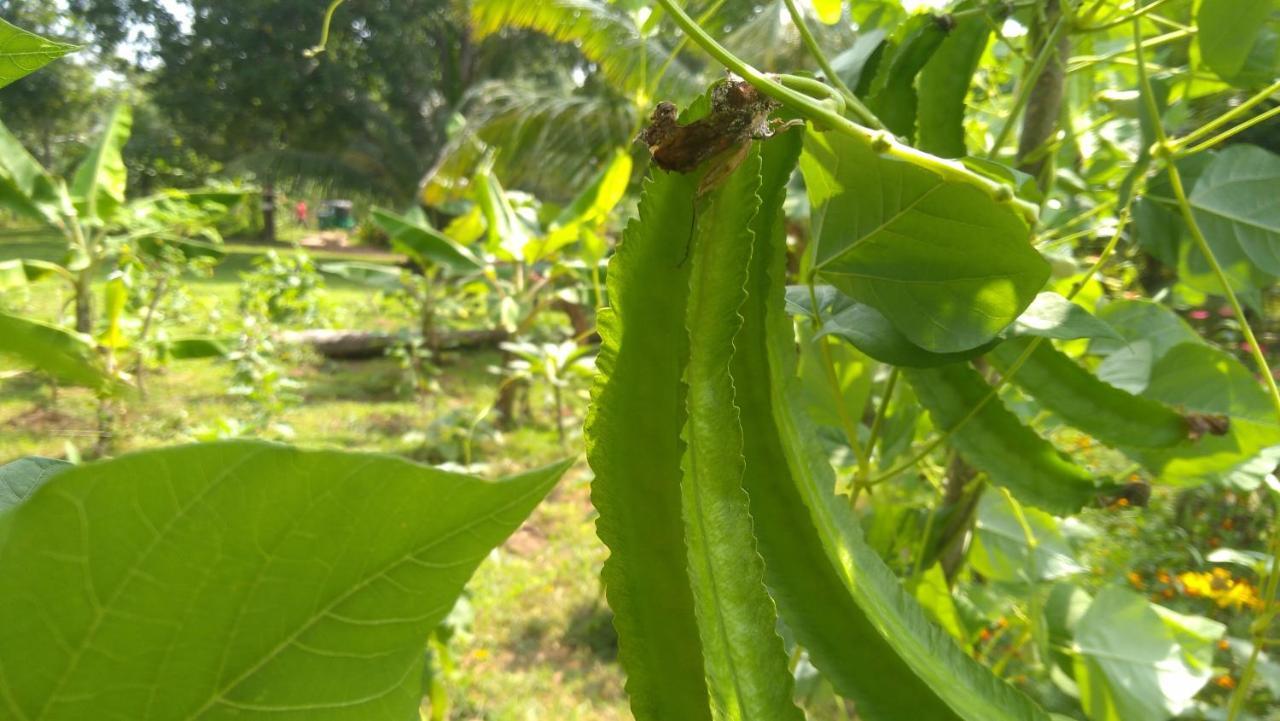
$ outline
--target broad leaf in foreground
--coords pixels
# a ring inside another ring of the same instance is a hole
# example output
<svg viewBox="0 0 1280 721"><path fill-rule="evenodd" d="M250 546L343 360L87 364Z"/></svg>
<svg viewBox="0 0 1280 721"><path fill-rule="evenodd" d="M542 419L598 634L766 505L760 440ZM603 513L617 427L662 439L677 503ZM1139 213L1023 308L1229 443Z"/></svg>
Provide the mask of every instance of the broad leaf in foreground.
<svg viewBox="0 0 1280 721"><path fill-rule="evenodd" d="M15 26L0 18L0 89L67 54L76 50L76 46L48 40Z"/></svg>
<svg viewBox="0 0 1280 721"><path fill-rule="evenodd" d="M792 701L793 681L776 624L776 609L764 586L764 567L758 552L747 496L743 489L743 435L730 366L735 347L734 339L742 323L739 310L746 298L745 288L754 237L749 225L760 206L760 151L754 149L745 162L718 188L699 201L691 259L691 287L688 308L689 356L686 372L688 417L682 435L686 445L681 486L690 575L715 720L802 721L803 715Z"/></svg>
<svg viewBox="0 0 1280 721"><path fill-rule="evenodd" d="M813 233L816 245L813 266L819 277L857 300L876 308L913 343L927 350L941 353L966 351L988 342L1017 318L1032 301L1049 276L1049 264L1030 246L1030 230L1011 199L997 200L988 189L943 175L932 168L878 154L870 143L833 132L809 132L801 162L811 205Z"/></svg>
<svg viewBox="0 0 1280 721"><path fill-rule="evenodd" d="M707 720L711 718L698 628L689 587L680 491L682 444L678 435L686 418L682 376L688 346L685 322L690 263L680 264L690 238L696 177L658 171L645 185L637 219L630 223L610 264L608 283L611 307L600 311L597 319L602 342L597 364L599 370L586 427L587 455L596 477L592 485L592 501L599 513L596 532L611 551L601 575L618 634L619 658L625 671L632 712L638 721Z"/></svg>
<svg viewBox="0 0 1280 721"><path fill-rule="evenodd" d="M400 721L417 712L426 637L448 612L477 565L524 520L568 466L561 464L495 483L427 468L389 456L301 451L271 444L236 442L149 451L63 471L12 512L0 516L0 615L25 622L0 625L0 705L6 717L41 720L101 718L212 719L348 719Z"/></svg>

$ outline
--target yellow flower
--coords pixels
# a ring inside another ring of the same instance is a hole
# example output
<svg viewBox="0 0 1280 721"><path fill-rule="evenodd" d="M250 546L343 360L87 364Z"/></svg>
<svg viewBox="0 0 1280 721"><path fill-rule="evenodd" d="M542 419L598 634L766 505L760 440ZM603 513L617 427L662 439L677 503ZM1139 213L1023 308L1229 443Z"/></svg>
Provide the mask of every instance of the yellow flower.
<svg viewBox="0 0 1280 721"><path fill-rule="evenodd" d="M1212 599L1220 608L1234 607L1238 609L1246 608L1257 609L1261 607L1262 603L1254 587L1246 579L1234 579L1226 569L1216 568L1210 573L1200 572L1185 572L1178 575L1178 580L1182 584L1187 595Z"/></svg>

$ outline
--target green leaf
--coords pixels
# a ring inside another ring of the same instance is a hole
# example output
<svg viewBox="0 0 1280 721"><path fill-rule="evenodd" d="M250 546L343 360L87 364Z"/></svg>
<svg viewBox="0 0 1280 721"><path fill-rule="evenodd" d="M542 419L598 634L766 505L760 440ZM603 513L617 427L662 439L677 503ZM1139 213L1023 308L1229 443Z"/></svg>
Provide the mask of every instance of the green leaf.
<svg viewBox="0 0 1280 721"><path fill-rule="evenodd" d="M1091 474L1078 466L1020 421L999 398L991 399L970 419L973 410L991 391L991 386L969 365L956 364L933 369L904 369L904 377L910 382L923 406L929 411L938 430L943 433L955 429L949 441L972 466L987 473L991 483L1008 489L1022 502L1059 515L1074 513L1090 501L1097 491Z"/></svg>
<svg viewBox="0 0 1280 721"><path fill-rule="evenodd" d="M930 168L879 155L865 142L838 133L808 133L801 164L809 194L815 243L814 267L820 278L881 312L913 343L931 352L961 352L988 343L1029 305L1049 277L1049 265L1030 247L1028 226L1010 202L1000 202L979 186L944 177Z"/></svg>
<svg viewBox="0 0 1280 721"><path fill-rule="evenodd" d="M893 52L883 60L873 86L868 105L892 132L909 140L914 138L918 103L916 87L916 77L931 59L947 37L947 30L934 16L925 14L918 14L910 17L895 31L889 42Z"/></svg>
<svg viewBox="0 0 1280 721"><path fill-rule="evenodd" d="M1076 558L1054 517L1037 509L1023 507L1008 494L988 492L979 501L972 549L968 558L974 570L992 580L1009 584L1028 585L1065 578L1085 570Z"/></svg>
<svg viewBox="0 0 1280 721"><path fill-rule="evenodd" d="M0 466L0 513L10 510L21 503L52 477L71 467L70 463L64 461L37 457L28 457Z"/></svg>
<svg viewBox="0 0 1280 721"><path fill-rule="evenodd" d="M109 221L116 211L124 204L128 174L122 158L123 149L129 138L132 126L132 112L128 105L120 104L113 108L106 118L96 141L90 147L88 153L77 168L69 190L81 219L104 222Z"/></svg>
<svg viewBox="0 0 1280 721"><path fill-rule="evenodd" d="M1233 266L1240 262L1250 263L1270 275L1280 275L1280 205L1275 202L1276 188L1280 186L1280 157L1256 146L1236 145L1219 153L1197 181L1189 199L1196 219L1220 262L1227 266Z"/></svg>
<svg viewBox="0 0 1280 721"><path fill-rule="evenodd" d="M1039 404L1073 426L1108 446L1171 447L1188 441L1190 429L1185 418L1170 408L1156 401L1129 393L1104 382L1048 343L1042 341L1027 357L1010 381L1036 399ZM1009 340L995 349L990 356L995 366L1005 374L1029 350L1033 340L1023 337Z"/></svg>
<svg viewBox="0 0 1280 721"><path fill-rule="evenodd" d="M786 242L780 214L766 196L765 210L754 225L758 229L742 329L735 343L733 374L742 411L747 469L745 480L769 586L786 621L814 662L840 693L855 700L860 716L868 721L898 721L902 719L986 721L1046 721L1048 716L1026 697L1001 681L962 651L947 633L933 625L876 553L866 543L846 498L834 495L835 479L797 392L796 359L793 325L785 307ZM767 149L765 177L772 177Z"/></svg>
<svg viewBox="0 0 1280 721"><path fill-rule="evenodd" d="M1182 343L1200 343L1200 338L1188 324L1168 308L1149 300L1122 300L1109 303L1099 311L1098 316L1120 335L1120 339L1098 337L1091 340L1089 348L1091 353L1105 357L1097 372L1099 377L1116 386L1133 393L1141 393L1146 387L1151 374L1151 367L1171 348Z"/></svg>
<svg viewBox="0 0 1280 721"><path fill-rule="evenodd" d="M1274 15L1280 11L1280 0L1202 0L1197 16L1197 37L1203 62L1225 81L1240 87L1263 84L1274 78L1280 68L1280 45L1276 39Z"/></svg>
<svg viewBox="0 0 1280 721"><path fill-rule="evenodd" d="M532 245L533 235L520 217L516 214L504 189L489 167L485 166L476 171L473 180L475 187L475 199L482 212L487 224L487 236L486 247L489 252L502 255L507 260L532 262L537 259L529 257L528 250Z"/></svg>
<svg viewBox="0 0 1280 721"><path fill-rule="evenodd" d="M918 148L941 157L958 158L967 155L964 126L967 95L973 78L991 35L991 26L985 17L979 15L965 17L958 22L919 74ZM956 10L972 7L972 1L957 4Z"/></svg>
<svg viewBox="0 0 1280 721"><path fill-rule="evenodd" d="M472 272L483 267L484 263L467 248L430 226L424 217L416 218L406 215L400 215L384 209L375 207L371 212L372 219L390 236L393 247L408 255L421 265L439 264L457 272Z"/></svg>
<svg viewBox="0 0 1280 721"><path fill-rule="evenodd" d="M963 642L969 635L960 617L944 572L940 563L935 563L920 576L913 589L913 595L931 620L958 641Z"/></svg>
<svg viewBox="0 0 1280 721"><path fill-rule="evenodd" d="M681 437L686 441L681 492L690 577L703 649L714 719L801 720L805 717L792 701L793 685L782 643L776 632L776 611L763 583L764 567L757 550L747 494L743 490L743 436L730 369L752 251L753 234L749 224L759 209L760 161L755 149L732 175L700 201L691 255L691 281L686 325L690 340L686 376L688 417Z"/></svg>
<svg viewBox="0 0 1280 721"><path fill-rule="evenodd" d="M867 355L879 361L901 367L927 368L965 361L983 354L990 350L999 341L994 341L966 351L953 353L932 353L912 343L882 314L872 306L860 303L852 303L824 323L821 336L833 335L847 341Z"/></svg>
<svg viewBox="0 0 1280 721"><path fill-rule="evenodd" d="M587 456L595 475L591 498L598 512L597 533L611 551L601 573L619 639L619 658L625 670L633 714L638 721L710 720L709 701L705 680L701 645L688 580L680 490L682 443L678 435L686 418L682 377L688 342L685 327L689 263L679 263L692 228L693 198L697 180L692 176L657 171L644 187L637 220L630 222L608 268L608 295L612 307L600 310L597 320L602 342L597 364L599 370L586 425Z"/></svg>
<svg viewBox="0 0 1280 721"><path fill-rule="evenodd" d="M149 451L63 471L0 522L0 614L31 621L0 627L0 681L8 716L44 720L102 718L406 719L419 708L425 638L446 615L478 564L524 520L569 465L564 463L495 483L432 469L388 456L302 451L264 443L236 442Z"/></svg>
<svg viewBox="0 0 1280 721"><path fill-rule="evenodd" d="M65 189L38 163L4 124L0 122L0 207L11 211L25 218L54 227L61 227L63 219Z"/></svg>
<svg viewBox="0 0 1280 721"><path fill-rule="evenodd" d="M630 180L633 164L630 154L624 148L618 148L594 179L557 217L551 227L553 236L557 229L578 225L586 225L599 223L606 219L624 196Z"/></svg>
<svg viewBox="0 0 1280 721"><path fill-rule="evenodd" d="M13 25L0 18L0 89L77 49L77 46L48 40Z"/></svg>
<svg viewBox="0 0 1280 721"><path fill-rule="evenodd" d="M1038 294L1029 307L1018 318L1009 329L1011 334L1065 340L1085 338L1105 338L1124 340L1108 323L1099 319L1077 304L1056 293L1046 292Z"/></svg>
<svg viewBox="0 0 1280 721"><path fill-rule="evenodd" d="M116 380L106 371L91 339L84 335L38 321L0 312L0 337L5 340L0 346L0 353L14 357L24 365L47 374L63 382L89 387L99 392L109 392L116 387Z"/></svg>
<svg viewBox="0 0 1280 721"><path fill-rule="evenodd" d="M1096 597L1086 613L1075 623L1074 646L1076 650L1075 675L1084 709L1092 721L1165 721L1190 707L1192 699L1213 675L1213 642L1223 634L1224 627L1208 619L1182 616L1150 604L1144 597L1123 589L1108 586Z"/></svg>

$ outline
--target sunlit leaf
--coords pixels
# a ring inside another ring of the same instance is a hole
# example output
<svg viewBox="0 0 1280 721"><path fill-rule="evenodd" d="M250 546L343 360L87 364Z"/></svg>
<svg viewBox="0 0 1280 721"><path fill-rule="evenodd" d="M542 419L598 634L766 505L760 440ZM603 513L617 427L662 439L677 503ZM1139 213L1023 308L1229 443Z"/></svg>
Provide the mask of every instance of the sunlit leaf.
<svg viewBox="0 0 1280 721"><path fill-rule="evenodd" d="M238 442L148 451L62 471L0 521L0 613L31 622L0 626L0 682L11 717L55 720L93 718L209 718L406 719L419 708L425 637L449 612L468 578L496 545L515 530L568 466L562 464L495 483L431 469L388 456L303 451L260 443Z"/></svg>
<svg viewBox="0 0 1280 721"><path fill-rule="evenodd" d="M77 46L48 40L17 27L0 18L0 89L77 49Z"/></svg>

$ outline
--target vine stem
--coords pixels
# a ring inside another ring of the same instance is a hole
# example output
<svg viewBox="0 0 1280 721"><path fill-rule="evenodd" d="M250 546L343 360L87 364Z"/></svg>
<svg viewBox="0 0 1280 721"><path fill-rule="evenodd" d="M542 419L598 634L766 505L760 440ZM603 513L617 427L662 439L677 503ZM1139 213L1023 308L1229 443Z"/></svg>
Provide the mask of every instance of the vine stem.
<svg viewBox="0 0 1280 721"><path fill-rule="evenodd" d="M1146 5L1136 9L1132 12L1121 17L1092 26L1084 26L1075 28L1073 32L1088 33L1108 30L1125 24L1135 19L1143 17L1168 2L1170 0L1154 0Z"/></svg>
<svg viewBox="0 0 1280 721"><path fill-rule="evenodd" d="M1249 111L1257 105L1265 101L1272 95L1280 91L1280 80L1257 93L1249 99L1230 111L1185 136L1170 143L1175 150L1180 150L1191 144L1196 142Z"/></svg>
<svg viewBox="0 0 1280 721"><path fill-rule="evenodd" d="M828 81L838 90L843 97L846 105L864 122L873 127L882 130L886 128L882 121L861 102L836 72L819 45L795 3L795 0L784 0L788 12L801 37L803 43L826 76Z"/></svg>
<svg viewBox="0 0 1280 721"><path fill-rule="evenodd" d="M1179 151L1178 156L1183 157L1193 155L1208 149L1244 131L1280 114L1280 105L1273 108L1231 128L1210 139L1184 151Z"/></svg>
<svg viewBox="0 0 1280 721"><path fill-rule="evenodd" d="M337 10L346 0L331 0L324 16L320 40L318 44L305 51L304 55L307 57L315 57L325 52L330 34L333 18Z"/></svg>
<svg viewBox="0 0 1280 721"><path fill-rule="evenodd" d="M894 393L900 374L900 369L895 366L891 368L884 392L871 428L867 448L867 453L869 458L874 452L887 412L888 407Z"/></svg>
<svg viewBox="0 0 1280 721"><path fill-rule="evenodd" d="M1239 322L1257 368L1262 374L1278 419L1280 421L1280 390L1238 298L1196 219L1174 158L1174 148L1164 130L1148 76L1141 44L1141 28L1139 19L1133 21L1139 82L1144 103L1153 120L1152 124L1157 138L1156 157L1164 159L1170 181L1180 212L1194 242L1209 264ZM1277 611L1277 588L1280 584L1280 516L1273 518L1269 541L1271 564L1263 583L1262 608L1251 627L1252 649L1229 702L1227 721L1237 721L1243 712L1269 626Z"/></svg>
<svg viewBox="0 0 1280 721"><path fill-rule="evenodd" d="M1029 224L1035 224L1039 210L1035 205L1009 195L1007 186L971 171L960 163L941 159L896 141L889 133L862 127L811 97L785 86L737 57L712 38L672 0L656 0L692 40L716 60L765 94L789 107L824 129L831 129L875 146L881 154L897 158L928 169L947 179L962 182L981 188L994 198L1011 204Z"/></svg>
<svg viewBox="0 0 1280 721"><path fill-rule="evenodd" d="M1058 50L1057 46L1059 41L1070 26L1071 9L1069 5L1065 5L1062 12L1033 63L1021 79L1013 106L1008 113L987 155L988 159L994 159L1010 135L1014 125L1027 103L1039 77Z"/></svg>

